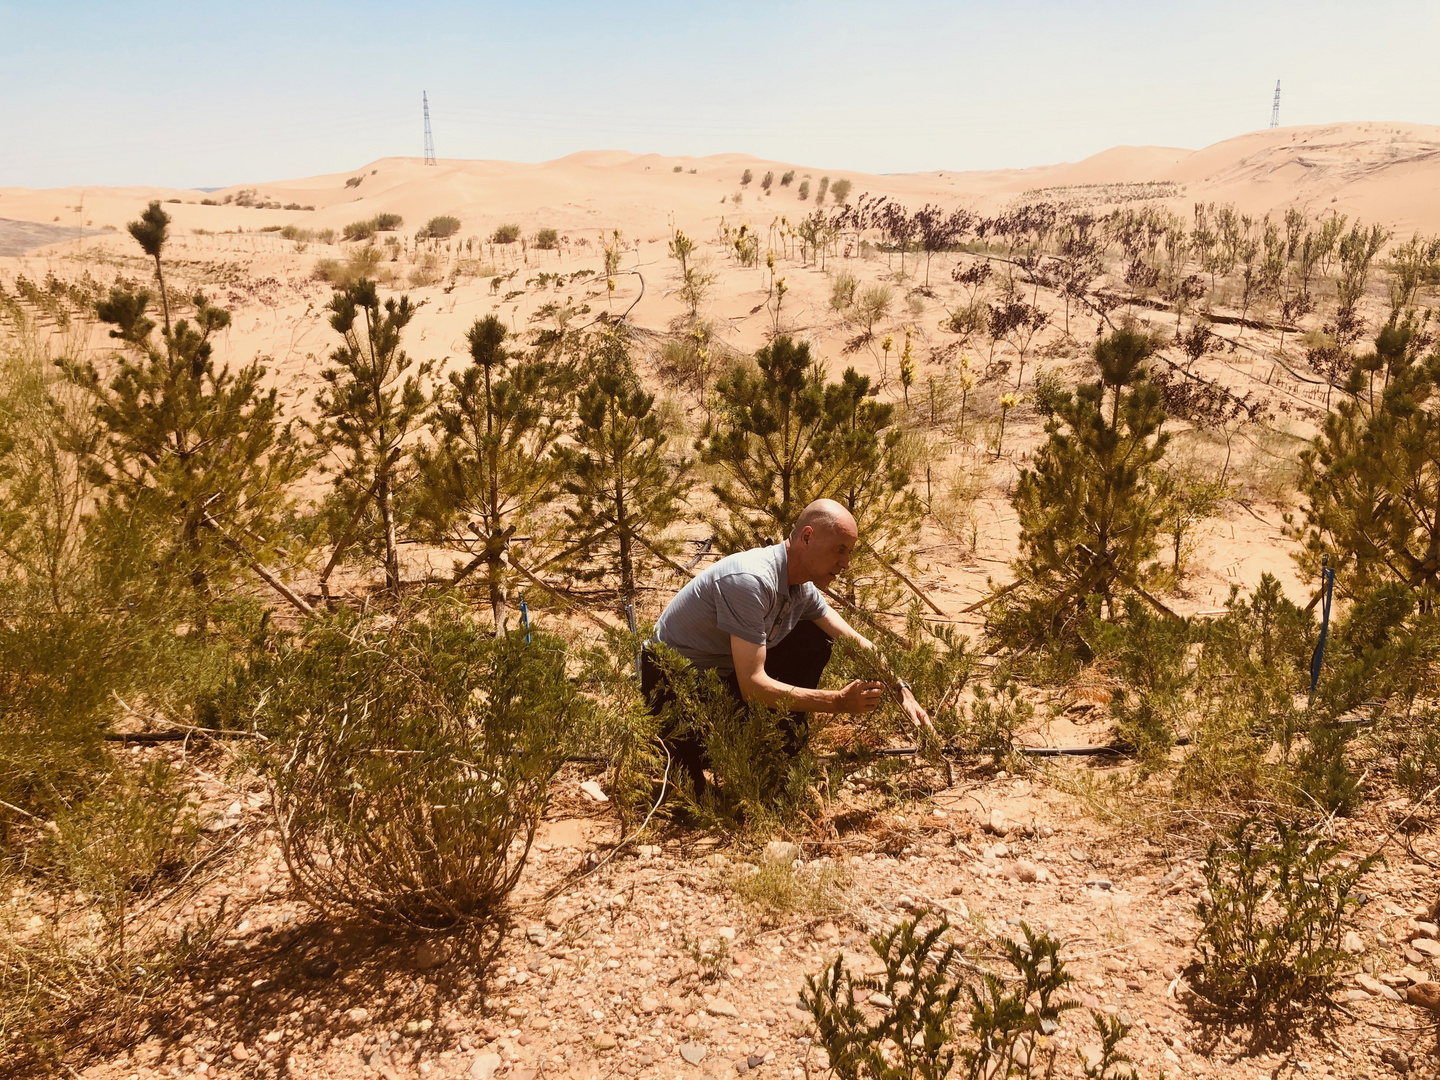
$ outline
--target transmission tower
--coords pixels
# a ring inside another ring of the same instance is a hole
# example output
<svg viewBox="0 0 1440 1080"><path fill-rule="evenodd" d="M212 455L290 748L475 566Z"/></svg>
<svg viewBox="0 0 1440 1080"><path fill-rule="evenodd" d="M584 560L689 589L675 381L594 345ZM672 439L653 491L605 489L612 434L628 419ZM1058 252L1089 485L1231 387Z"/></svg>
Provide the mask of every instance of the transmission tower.
<svg viewBox="0 0 1440 1080"><path fill-rule="evenodd" d="M428 97L425 91L422 91L422 98L424 121L424 165L437 165L428 105ZM1278 83L1277 85L1277 110L1278 108Z"/></svg>
<svg viewBox="0 0 1440 1080"><path fill-rule="evenodd" d="M1281 91L1280 86L1280 80L1277 79L1274 95L1270 123L1270 128L1275 128L1279 126L1279 115ZM427 133L428 131L428 120L427 122Z"/></svg>

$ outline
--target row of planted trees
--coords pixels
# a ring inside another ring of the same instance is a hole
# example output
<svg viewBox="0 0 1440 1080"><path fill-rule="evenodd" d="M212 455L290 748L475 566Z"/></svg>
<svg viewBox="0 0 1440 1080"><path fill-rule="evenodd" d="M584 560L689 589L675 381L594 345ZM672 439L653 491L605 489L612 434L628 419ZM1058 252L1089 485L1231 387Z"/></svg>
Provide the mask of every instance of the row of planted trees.
<svg viewBox="0 0 1440 1080"><path fill-rule="evenodd" d="M699 461L687 454L683 433L643 387L624 325L542 331L525 347L494 316L478 319L465 335L468 355L448 368L408 356L403 339L419 308L406 296L385 297L366 279L337 290L326 312L339 341L322 373L312 422L291 420L258 361L233 369L214 358L214 340L230 317L198 293L173 314L162 261L169 219L155 204L131 230L155 264L162 324L155 325L150 291L117 285L95 312L121 346L106 371L84 360L62 360L65 381L88 399L95 422L65 449L93 489L84 499L92 520L155 522L154 573L185 583L194 600L194 623L203 629L218 588L240 575L256 572L303 612L312 602L283 583L280 568L319 567L319 597L329 601L331 576L346 560L373 559L392 594L401 588L406 543L452 549L460 557L448 582L483 581L495 627L506 625L507 590L516 567L554 566L586 579L606 579L630 605L647 571L672 556L671 526L694 515L687 500L704 473L722 504L709 523L725 550L780 536L799 507L820 494L839 494L873 530L875 547L889 554L919 519L894 410L870 397L869 381L850 370L833 383L807 346L782 337L718 381L718 411L695 442ZM329 478L328 492L317 506L301 505L298 490L315 473Z"/></svg>
<svg viewBox="0 0 1440 1080"><path fill-rule="evenodd" d="M826 253L854 255L871 239L905 272L905 258L913 253L925 263L921 290L930 290L933 257L963 250L984 256L985 264L956 266L950 274L965 296L945 326L965 338L988 335L993 343L1014 336L1029 337L1049 319L1036 304L1041 288L1054 293L1063 305L1066 336L1075 310L1087 310L1104 321L1119 307L1169 309L1176 314L1176 339L1193 358L1215 345L1209 316L1236 324L1238 336L1257 326L1276 334L1275 354L1283 359L1286 335L1293 335L1307 364L1329 388L1328 401L1344 385L1366 333L1365 300L1376 268L1387 271L1386 298L1391 313L1403 313L1440 282L1440 238L1415 235L1401 243L1378 224L1365 225L1336 212L1315 219L1292 207L1281 216L1245 214L1230 204L1194 203L1191 222L1152 202L1099 213L1087 207L1043 199L1019 202L992 216L930 203L913 209L887 197L865 193L850 204L818 210L795 222L778 217L770 229L770 243L784 256L821 262ZM981 295L995 258L1007 269L1000 303L987 303ZM723 240L743 265L757 265L762 259L745 248L722 223ZM1201 315L1189 334L1182 335L1182 316ZM1299 322L1314 315L1308 330Z"/></svg>

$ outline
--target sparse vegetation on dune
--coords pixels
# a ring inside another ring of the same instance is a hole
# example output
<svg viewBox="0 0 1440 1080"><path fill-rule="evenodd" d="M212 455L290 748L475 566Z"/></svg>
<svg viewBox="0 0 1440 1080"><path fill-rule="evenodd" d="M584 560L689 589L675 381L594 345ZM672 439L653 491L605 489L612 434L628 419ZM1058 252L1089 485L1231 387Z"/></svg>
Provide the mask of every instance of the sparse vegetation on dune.
<svg viewBox="0 0 1440 1080"><path fill-rule="evenodd" d="M176 1062L263 1076L343 1069L480 1075L491 1063L559 1071L612 1054L627 1076L664 1066L830 1070L843 1077L1189 1075L1220 1054L1318 1053L1314 1021L1357 1035L1332 1057L1383 1060L1329 1002L1418 1040L1433 967L1437 743L1437 351L1433 316L1440 242L1327 213L1255 216L1209 201L1167 211L1171 187L1124 185L1033 191L998 209L852 193L851 180L746 170L711 218L653 230L532 227L460 208L405 236L397 213L350 223L325 259L300 250L337 236L303 226L175 238L159 201L90 258L56 259L48 275L6 270L0 300L0 869L0 1056L28 1075L101 1069L152 1037ZM813 718L800 736L782 708L743 708L710 677L684 675L664 724L639 701L635 655L667 598L714 556L783 537L801 506L825 494L854 512L863 540L828 592L886 659L839 645L826 679L907 678L935 727L910 729L888 698L875 714ZM709 750L709 781L697 795L670 755L669 730L696 735ZM803 213L755 210L791 186ZM283 326L273 361L250 341Z"/></svg>

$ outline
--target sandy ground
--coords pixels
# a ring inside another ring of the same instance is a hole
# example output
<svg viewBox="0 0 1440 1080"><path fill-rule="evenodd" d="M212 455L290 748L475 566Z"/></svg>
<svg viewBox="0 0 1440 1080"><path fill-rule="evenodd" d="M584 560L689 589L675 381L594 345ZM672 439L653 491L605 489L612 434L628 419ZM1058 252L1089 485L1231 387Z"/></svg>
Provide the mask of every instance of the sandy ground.
<svg viewBox="0 0 1440 1080"><path fill-rule="evenodd" d="M1439 946L1423 916L1440 887L1434 838L1422 832L1410 850L1392 839L1387 868L1372 875L1345 942L1352 955L1335 1011L1285 1051L1248 1045L1239 1034L1198 1025L1187 1008L1183 974L1199 925L1194 908L1203 888L1198 852L1146 840L1128 828L1099 826L1080 803L1056 790L1087 774L1101 780L1113 767L1077 763L1020 777L981 771L918 801L890 802L866 773L853 775L836 811L866 821L834 842L799 844L795 873L802 880L838 875L844 889L834 910L775 913L742 901L732 886L768 857L754 848L725 846L698 832L667 832L586 874L618 835L610 808L585 800L575 771L561 777L515 900L512 924L483 959L455 952L454 941L378 938L316 917L294 897L262 811L262 792L215 791L210 811L215 838L243 845L228 871L207 881L174 912L175 929L200 922L226 903L227 919L210 961L155 1011L150 1030L81 1071L86 1080L154 1080L161 1077L429 1078L722 1080L751 1072L770 1078L821 1076L825 1059L798 996L806 980L839 956L856 975L880 971L868 937L924 910L950 921L961 941L994 963L995 939L1020 934L1020 922L1059 937L1079 1005L1040 1051L1057 1076L1081 1076L1077 1051L1093 1053L1095 1036L1086 1009L1113 1013L1133 1026L1125 1046L1146 1077L1377 1077L1395 1074L1382 1055L1403 1052L1419 1076L1433 1037L1423 1013L1399 1000L1409 983L1435 977ZM1360 824L1354 838L1362 849L1383 844L1379 829ZM541 894L568 880L554 901Z"/></svg>

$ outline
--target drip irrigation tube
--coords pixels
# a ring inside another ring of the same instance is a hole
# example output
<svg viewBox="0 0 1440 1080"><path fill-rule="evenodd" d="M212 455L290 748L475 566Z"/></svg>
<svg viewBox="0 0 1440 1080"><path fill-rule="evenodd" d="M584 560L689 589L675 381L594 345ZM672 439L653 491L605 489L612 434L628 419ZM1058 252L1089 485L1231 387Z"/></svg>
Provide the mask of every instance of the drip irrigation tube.
<svg viewBox="0 0 1440 1080"><path fill-rule="evenodd" d="M197 729L184 731L106 733L103 741L132 745L150 745L198 739L241 739L258 737L256 732L241 730ZM1133 756L1134 748L1121 744L1103 744L1086 746L1052 747L1017 746L1013 748L1015 752L1035 757ZM882 758L912 757L920 755L920 748L913 746L881 748L870 752L868 756ZM608 764L609 759L601 755L581 755L567 756L565 762L583 764ZM956 746L945 746L941 752L946 757L961 757L972 752ZM1186 736L1176 739L1175 745L1187 745L1190 741ZM980 752L985 752L990 748L982 748Z"/></svg>

